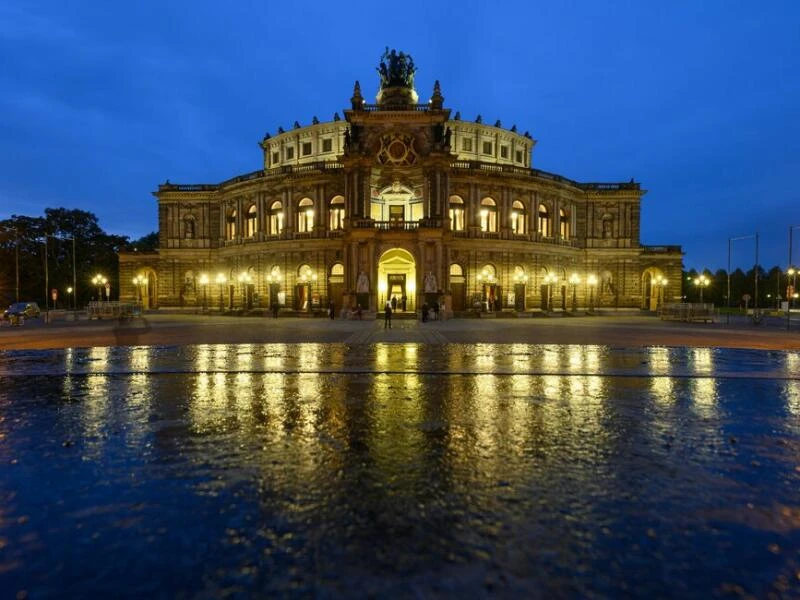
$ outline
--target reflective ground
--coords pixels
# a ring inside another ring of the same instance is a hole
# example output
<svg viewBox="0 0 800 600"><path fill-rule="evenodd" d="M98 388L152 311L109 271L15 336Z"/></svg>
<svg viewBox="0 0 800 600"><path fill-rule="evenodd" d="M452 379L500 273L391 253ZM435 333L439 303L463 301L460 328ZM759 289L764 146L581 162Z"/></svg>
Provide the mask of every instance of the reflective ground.
<svg viewBox="0 0 800 600"><path fill-rule="evenodd" d="M800 352L771 351L499 344L266 344L9 351L0 356L0 596L33 598L122 597L201 598L224 597L400 597L619 598L800 597Z"/></svg>

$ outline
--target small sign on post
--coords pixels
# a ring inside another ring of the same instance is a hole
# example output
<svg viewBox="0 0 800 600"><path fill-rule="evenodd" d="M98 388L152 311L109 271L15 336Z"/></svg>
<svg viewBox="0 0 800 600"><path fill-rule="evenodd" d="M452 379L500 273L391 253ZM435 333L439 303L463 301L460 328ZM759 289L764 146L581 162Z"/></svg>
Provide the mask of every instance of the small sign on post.
<svg viewBox="0 0 800 600"><path fill-rule="evenodd" d="M58 294L58 290L54 288L55 289L51 289L51 298L54 303L56 302Z"/></svg>
<svg viewBox="0 0 800 600"><path fill-rule="evenodd" d="M110 298L110 283L106 283L105 286L106 299L109 300Z"/></svg>

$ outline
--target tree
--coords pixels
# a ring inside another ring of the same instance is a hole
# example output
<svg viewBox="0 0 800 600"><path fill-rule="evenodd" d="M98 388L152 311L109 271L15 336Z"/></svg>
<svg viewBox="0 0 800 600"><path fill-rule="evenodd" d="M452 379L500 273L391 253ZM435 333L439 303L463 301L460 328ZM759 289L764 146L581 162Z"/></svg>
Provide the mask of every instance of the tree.
<svg viewBox="0 0 800 600"><path fill-rule="evenodd" d="M128 244L128 250L142 252L150 252L157 251L159 247L159 239L158 232L151 232L151 233L132 241Z"/></svg>
<svg viewBox="0 0 800 600"><path fill-rule="evenodd" d="M92 276L100 272L110 281L113 296L119 290L117 252L129 242L127 236L108 235L100 227L96 216L91 212L58 208L45 210L45 218L16 215L0 222L0 264L4 265L0 273L0 293L7 299L14 290L16 271L16 253L18 249L19 263L20 300L34 300L45 306L49 304L49 291L46 287L58 289L63 300L67 288L72 287L74 278L77 288L76 303L79 307L98 293L91 283Z"/></svg>

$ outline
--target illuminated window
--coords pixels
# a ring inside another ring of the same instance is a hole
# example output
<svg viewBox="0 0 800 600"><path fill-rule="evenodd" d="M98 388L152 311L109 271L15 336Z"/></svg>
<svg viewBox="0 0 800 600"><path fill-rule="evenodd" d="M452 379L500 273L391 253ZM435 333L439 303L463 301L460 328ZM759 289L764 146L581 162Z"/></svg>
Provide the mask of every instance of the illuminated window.
<svg viewBox="0 0 800 600"><path fill-rule="evenodd" d="M480 218L481 231L486 232L497 232L497 209L495 201L492 198L488 197L481 201Z"/></svg>
<svg viewBox="0 0 800 600"><path fill-rule="evenodd" d="M312 154L312 143L310 142L304 142L302 145L302 154L303 156L307 156Z"/></svg>
<svg viewBox="0 0 800 600"><path fill-rule="evenodd" d="M500 148L500 152L501 158L507 159L509 156L509 147L501 144Z"/></svg>
<svg viewBox="0 0 800 600"><path fill-rule="evenodd" d="M237 231L236 230L237 211L234 209L232 209L227 212L225 223L225 236L227 240L233 240L236 236Z"/></svg>
<svg viewBox="0 0 800 600"><path fill-rule="evenodd" d="M339 195L333 197L330 203L329 212L329 230L340 230L344 228L345 206L344 196Z"/></svg>
<svg viewBox="0 0 800 600"><path fill-rule="evenodd" d="M294 148L290 146L285 148L285 155L287 160L292 160L294 157Z"/></svg>
<svg viewBox="0 0 800 600"><path fill-rule="evenodd" d="M562 239L566 240L570 239L570 213L561 208L559 211L560 235Z"/></svg>
<svg viewBox="0 0 800 600"><path fill-rule="evenodd" d="M256 234L257 230L257 209L255 203L248 208L246 216L245 227L246 233L246 237L251 238Z"/></svg>
<svg viewBox="0 0 800 600"><path fill-rule="evenodd" d="M538 210L538 233L544 237L552 237L552 220L549 212L547 208L544 204L540 204Z"/></svg>
<svg viewBox="0 0 800 600"><path fill-rule="evenodd" d="M512 203L510 218L512 233L516 235L524 235L526 232L527 215L524 204L521 201L517 200Z"/></svg>
<svg viewBox="0 0 800 600"><path fill-rule="evenodd" d="M310 198L304 198L298 203L297 212L297 231L303 233L313 231L314 203Z"/></svg>
<svg viewBox="0 0 800 600"><path fill-rule="evenodd" d="M332 151L332 140L331 138L327 138L322 140L322 152L326 153Z"/></svg>
<svg viewBox="0 0 800 600"><path fill-rule="evenodd" d="M462 141L462 150L466 152L472 152L472 139L470 138L464 138Z"/></svg>
<svg viewBox="0 0 800 600"><path fill-rule="evenodd" d="M450 228L454 231L463 231L465 228L465 212L463 199L456 195L454 195L449 197L449 206Z"/></svg>
<svg viewBox="0 0 800 600"><path fill-rule="evenodd" d="M493 153L493 145L491 141L484 141L483 144L482 149L483 147L482 153L486 155L492 155Z"/></svg>
<svg viewBox="0 0 800 600"><path fill-rule="evenodd" d="M283 221L284 215L281 201L276 201L271 204L269 218L269 235L279 235L283 228Z"/></svg>

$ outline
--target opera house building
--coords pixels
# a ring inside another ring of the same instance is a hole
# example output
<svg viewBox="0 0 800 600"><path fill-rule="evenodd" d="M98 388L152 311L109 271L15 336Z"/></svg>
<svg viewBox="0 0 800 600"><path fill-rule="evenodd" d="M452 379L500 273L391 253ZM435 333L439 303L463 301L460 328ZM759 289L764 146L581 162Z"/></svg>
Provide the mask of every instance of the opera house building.
<svg viewBox="0 0 800 600"><path fill-rule="evenodd" d="M141 300L147 308L180 306L239 311L278 310L295 314L323 314L332 302L337 314L359 305L366 314L379 310L394 296L398 311L418 311L423 303L436 304L449 316L491 312L520 314L613 308L654 309L680 295L682 254L680 246L648 246L640 243L641 189L639 182L582 183L533 167L534 138L511 127L466 118L446 107L438 80L428 100L420 101L414 86L415 65L409 55L386 51L378 68L379 86L375 103L366 100L357 81L348 107L329 121L314 120L263 137L263 168L218 183L190 184L163 183L157 189L159 251L120 253L121 300Z"/></svg>

